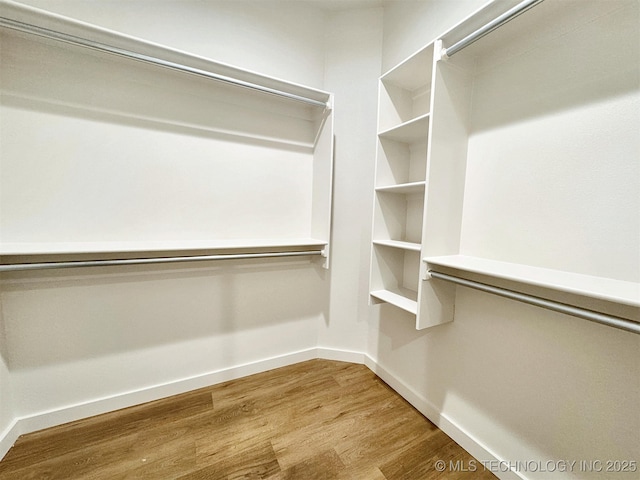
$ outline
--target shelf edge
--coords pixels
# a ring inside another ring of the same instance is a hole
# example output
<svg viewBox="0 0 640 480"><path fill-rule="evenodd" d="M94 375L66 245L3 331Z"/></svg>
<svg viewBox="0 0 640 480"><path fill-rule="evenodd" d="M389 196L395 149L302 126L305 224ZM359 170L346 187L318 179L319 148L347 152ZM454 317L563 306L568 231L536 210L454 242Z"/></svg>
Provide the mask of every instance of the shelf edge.
<svg viewBox="0 0 640 480"><path fill-rule="evenodd" d="M408 251L420 252L422 246L418 243L402 241L386 240L373 240L372 243L376 245L385 246L392 248L396 248Z"/></svg>
<svg viewBox="0 0 640 480"><path fill-rule="evenodd" d="M387 185L375 188L375 192L401 193L411 193L415 191L414 193L419 193L420 190L424 191L426 188L426 181L420 181L416 182L412 182L400 184L391 185ZM406 192L402 191L406 190Z"/></svg>

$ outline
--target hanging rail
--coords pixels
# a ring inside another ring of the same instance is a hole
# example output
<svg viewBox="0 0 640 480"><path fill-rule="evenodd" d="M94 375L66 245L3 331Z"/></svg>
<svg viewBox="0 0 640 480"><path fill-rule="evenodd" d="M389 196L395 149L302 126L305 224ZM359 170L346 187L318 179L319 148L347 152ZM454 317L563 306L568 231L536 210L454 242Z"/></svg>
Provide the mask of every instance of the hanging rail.
<svg viewBox="0 0 640 480"><path fill-rule="evenodd" d="M204 261L221 260L250 259L260 258L323 255L323 251L319 250L312 250L310 251L293 251L261 253L227 254L191 256L169 257L145 258L102 260L78 261L33 263L13 264L0 265L0 272L4 272L28 270L54 269L84 267L148 264L172 263Z"/></svg>
<svg viewBox="0 0 640 480"><path fill-rule="evenodd" d="M544 0L525 0L485 25L444 50L444 56L450 57L461 50L470 45L484 36L533 7L542 2Z"/></svg>
<svg viewBox="0 0 640 480"><path fill-rule="evenodd" d="M550 300L489 285L434 271L428 271L431 277L507 298L577 317L605 325L640 334L640 323L622 318L600 313Z"/></svg>
<svg viewBox="0 0 640 480"><path fill-rule="evenodd" d="M154 65L207 78L225 83L234 85L293 100L328 109L330 108L328 103L245 81L218 74L151 56L112 46L64 33L3 17L0 17L0 26L63 42L72 44Z"/></svg>

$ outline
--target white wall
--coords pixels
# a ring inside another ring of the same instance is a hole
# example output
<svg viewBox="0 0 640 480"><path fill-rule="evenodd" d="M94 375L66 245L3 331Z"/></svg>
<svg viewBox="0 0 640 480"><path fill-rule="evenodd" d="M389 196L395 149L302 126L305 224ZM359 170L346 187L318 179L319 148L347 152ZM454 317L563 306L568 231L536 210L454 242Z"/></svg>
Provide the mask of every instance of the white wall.
<svg viewBox="0 0 640 480"><path fill-rule="evenodd" d="M398 63L430 42L463 19L490 1L487 0L391 0L386 3L384 15L384 45L382 54L383 66L383 74Z"/></svg>
<svg viewBox="0 0 640 480"><path fill-rule="evenodd" d="M92 271L30 275L21 274L5 275L2 296L8 342L8 357L17 400L17 415L23 416L175 381L315 347L317 323L323 315L326 299L316 291L323 285L318 269L302 262L268 262L250 265L237 263L223 266L204 265L190 268L157 267L96 269Z"/></svg>
<svg viewBox="0 0 640 480"><path fill-rule="evenodd" d="M638 460L640 421L638 402L640 391L640 338L636 335L458 287L455 321L420 333L413 329L413 318L385 307L373 310L369 352L435 420L443 422L460 441L469 436L477 442L469 448L482 458L480 446L505 461L569 460L574 461ZM601 96L593 107L584 108L575 78L562 86L568 91L553 107L551 119L536 113L549 89L514 95L513 102L482 111L494 119L512 106L529 102L530 114L510 125L480 127L471 141L467 183L470 188L463 217L463 244L464 252L490 256L515 255L509 259L522 261L529 251L535 264L550 262L577 271L637 281L638 228L637 221L637 139L637 39L627 33L624 61L618 55L604 60L611 70L589 63L582 80L600 85ZM383 53L385 70L448 28L464 9L471 11L479 2L430 2L393 2L386 8ZM558 165L524 156L480 156L489 150L497 155L514 151L510 140L523 139L555 156L570 151L570 156ZM573 473L523 473L525 478L636 478L634 473L580 472L577 466ZM508 244L498 235L505 231L531 242L526 250ZM547 136L552 128L558 136L541 146L527 126ZM585 208L575 198L588 192L595 194L584 197L589 206L585 217L573 216L561 221L568 211L585 216ZM507 215L523 202L533 214ZM606 265L600 265L590 254L605 253ZM536 222L555 228L536 233ZM557 75L558 68L550 68L543 82ZM637 13L627 14L625 22L638 22ZM484 86L503 95L506 87ZM611 142L602 141L602 128L606 128ZM601 158L602 148L616 150ZM575 176L580 185L569 185L570 178ZM612 198L596 199L604 192ZM574 65L570 74L580 76ZM542 191L552 198L538 198ZM635 81L634 94L627 89ZM510 204L504 198L520 198ZM503 174L511 167L511 177ZM571 135L571 142L561 141Z"/></svg>
<svg viewBox="0 0 640 480"><path fill-rule="evenodd" d="M563 0L564 9L549 2L529 12L532 21L552 13L557 20L544 20L545 28L557 34L555 39L531 41L537 48L526 47L527 36L522 35L518 23L514 22L500 29L504 46L502 55L495 46L481 61L475 79L465 194L461 249L464 254L635 282L640 282L640 161L640 137L637 132L640 125L640 42L638 3L625 1L594 2ZM486 44L496 45L498 38L485 37ZM574 14L570 26L561 18ZM520 49L528 50L516 56L511 53ZM571 8L580 8L580 15L575 15ZM483 48L480 41L474 47Z"/></svg>
<svg viewBox="0 0 640 480"><path fill-rule="evenodd" d="M365 351L368 325L368 272L371 232L371 214L375 150L377 95L377 80L380 70L380 57L382 38L382 8L333 11L328 17L326 35L325 88L335 94L336 112L335 132L336 138L334 181L334 199L330 299L329 320L320 330L319 344L329 348Z"/></svg>

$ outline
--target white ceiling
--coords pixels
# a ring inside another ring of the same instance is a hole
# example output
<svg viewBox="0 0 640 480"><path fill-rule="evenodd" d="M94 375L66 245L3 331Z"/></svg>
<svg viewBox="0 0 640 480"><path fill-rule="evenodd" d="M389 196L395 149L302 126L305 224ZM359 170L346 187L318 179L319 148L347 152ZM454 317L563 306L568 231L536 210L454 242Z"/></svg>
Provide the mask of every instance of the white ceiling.
<svg viewBox="0 0 640 480"><path fill-rule="evenodd" d="M375 7L382 7L385 0L295 0L296 2L312 4L321 9L334 11L335 10L341 10L354 8Z"/></svg>

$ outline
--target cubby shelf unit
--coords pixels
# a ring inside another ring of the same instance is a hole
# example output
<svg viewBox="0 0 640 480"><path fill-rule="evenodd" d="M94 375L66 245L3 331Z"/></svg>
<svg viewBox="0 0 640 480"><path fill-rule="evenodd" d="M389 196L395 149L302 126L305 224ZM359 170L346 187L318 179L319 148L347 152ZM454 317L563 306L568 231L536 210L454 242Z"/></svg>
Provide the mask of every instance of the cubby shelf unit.
<svg viewBox="0 0 640 480"><path fill-rule="evenodd" d="M423 49L381 77L379 82L378 143L376 165L370 291L371 303L388 303L417 317L420 268L420 256L423 231L423 221L427 165L427 151L430 125L431 75L434 50L432 45Z"/></svg>

